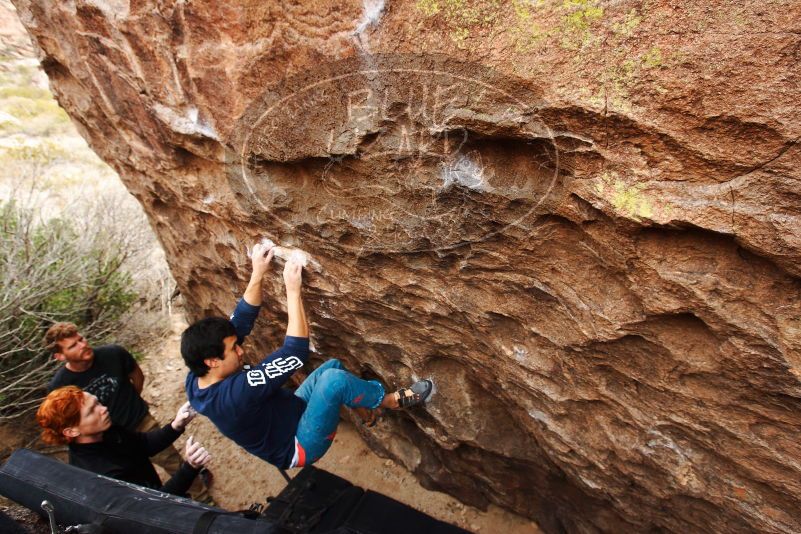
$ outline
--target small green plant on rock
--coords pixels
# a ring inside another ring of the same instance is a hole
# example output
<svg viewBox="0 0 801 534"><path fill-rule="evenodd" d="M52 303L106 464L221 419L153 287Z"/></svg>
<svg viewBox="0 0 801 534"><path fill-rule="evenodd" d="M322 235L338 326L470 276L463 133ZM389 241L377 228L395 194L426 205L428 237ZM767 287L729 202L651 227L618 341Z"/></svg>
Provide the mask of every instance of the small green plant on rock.
<svg viewBox="0 0 801 534"><path fill-rule="evenodd" d="M562 47L573 50L589 45L594 41L592 27L603 17L604 11L596 0L563 0L561 8L566 12L562 19L560 30Z"/></svg>
<svg viewBox="0 0 801 534"><path fill-rule="evenodd" d="M472 32L482 28L490 28L497 22L503 3L499 0L417 0L416 7L426 18L439 17L444 21L448 28L451 39L460 47L465 46L465 41L470 37Z"/></svg>
<svg viewBox="0 0 801 534"><path fill-rule="evenodd" d="M622 179L618 173L613 171L605 171L599 178L596 184L596 192L613 206L615 212L625 217L639 221L643 219L650 219L654 217L655 211L654 202L645 191L645 185L636 183L632 184Z"/></svg>

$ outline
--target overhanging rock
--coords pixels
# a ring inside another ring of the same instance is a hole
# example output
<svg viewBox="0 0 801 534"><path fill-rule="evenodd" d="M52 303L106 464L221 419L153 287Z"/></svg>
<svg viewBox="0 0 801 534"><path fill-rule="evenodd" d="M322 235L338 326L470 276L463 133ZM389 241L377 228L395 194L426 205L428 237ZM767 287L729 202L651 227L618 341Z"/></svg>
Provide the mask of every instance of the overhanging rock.
<svg viewBox="0 0 801 534"><path fill-rule="evenodd" d="M318 265L306 273L306 293L317 350L395 386L414 376L433 376L440 392L426 411L394 416L368 439L429 484L473 504L496 503L536 519L546 531L799 531L801 388L801 275L799 69L801 10L798 3L539 2L220 2L14 1L23 21L42 51L42 61L59 101L97 152L116 169L150 215L192 316L228 312L248 273L244 246L264 238L306 252ZM275 346L284 322L280 300L268 301L251 353ZM280 296L278 275L267 290Z"/></svg>

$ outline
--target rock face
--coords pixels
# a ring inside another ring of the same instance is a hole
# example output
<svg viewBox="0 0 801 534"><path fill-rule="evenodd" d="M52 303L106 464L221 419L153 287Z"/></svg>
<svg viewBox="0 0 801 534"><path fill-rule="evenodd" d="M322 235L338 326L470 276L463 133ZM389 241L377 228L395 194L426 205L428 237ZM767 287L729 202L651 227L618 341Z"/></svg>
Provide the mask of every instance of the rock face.
<svg viewBox="0 0 801 534"><path fill-rule="evenodd" d="M59 100L95 150L114 167L148 212L193 317L228 312L249 274L244 245L265 237L310 254L305 293L319 357L340 357L355 371L380 378L394 387L415 376L433 376L439 393L426 410L390 415L367 439L429 484L473 504L495 503L536 519L545 531L801 532L801 300L801 132L798 65L801 58L801 4L792 1L736 2L448 1L195 2L14 0L23 22L42 50L43 65ZM251 349L254 354L276 345L284 324L279 277L275 276Z"/></svg>

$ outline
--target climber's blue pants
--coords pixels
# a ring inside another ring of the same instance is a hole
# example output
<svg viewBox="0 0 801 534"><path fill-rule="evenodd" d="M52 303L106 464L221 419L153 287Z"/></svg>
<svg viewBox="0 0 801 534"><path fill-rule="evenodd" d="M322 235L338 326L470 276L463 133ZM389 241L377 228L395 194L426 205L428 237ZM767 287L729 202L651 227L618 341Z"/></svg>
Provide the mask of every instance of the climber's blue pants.
<svg viewBox="0 0 801 534"><path fill-rule="evenodd" d="M374 380L363 380L348 372L339 360L331 359L312 372L294 393L305 401L307 406L299 422L296 435L297 442L295 467L312 464L323 456L333 441L339 421L340 406L344 405L352 408L359 407L371 409L377 408L381 403L385 394L382 384Z"/></svg>

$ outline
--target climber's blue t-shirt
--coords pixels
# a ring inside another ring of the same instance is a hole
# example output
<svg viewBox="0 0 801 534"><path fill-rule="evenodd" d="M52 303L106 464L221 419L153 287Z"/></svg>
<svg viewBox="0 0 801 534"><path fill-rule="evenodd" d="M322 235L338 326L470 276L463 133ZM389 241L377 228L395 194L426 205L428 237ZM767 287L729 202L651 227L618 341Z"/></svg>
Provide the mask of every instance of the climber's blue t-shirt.
<svg viewBox="0 0 801 534"><path fill-rule="evenodd" d="M251 453L281 468L288 468L294 454L294 439L299 421L306 407L305 401L281 387L294 372L307 361L309 350L309 338L286 336L283 346L265 358L258 364L234 374L204 389L199 388L196 375L190 371L185 384L188 400L193 408L210 419L223 434ZM230 319L236 330L240 345L251 331L260 309L240 299Z"/></svg>

